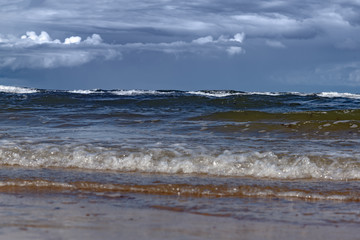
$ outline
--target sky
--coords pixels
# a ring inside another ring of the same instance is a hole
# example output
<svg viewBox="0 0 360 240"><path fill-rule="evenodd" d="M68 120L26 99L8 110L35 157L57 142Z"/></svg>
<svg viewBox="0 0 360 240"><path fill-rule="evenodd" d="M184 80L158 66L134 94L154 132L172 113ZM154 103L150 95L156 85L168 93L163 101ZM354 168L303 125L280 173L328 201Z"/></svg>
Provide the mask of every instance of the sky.
<svg viewBox="0 0 360 240"><path fill-rule="evenodd" d="M331 91L360 93L360 0L305 0L301 1L289 0L194 0L190 1L172 0L60 0L0 0L0 85L20 86L47 89L152 89L203 90L280 91L315 92Z"/></svg>

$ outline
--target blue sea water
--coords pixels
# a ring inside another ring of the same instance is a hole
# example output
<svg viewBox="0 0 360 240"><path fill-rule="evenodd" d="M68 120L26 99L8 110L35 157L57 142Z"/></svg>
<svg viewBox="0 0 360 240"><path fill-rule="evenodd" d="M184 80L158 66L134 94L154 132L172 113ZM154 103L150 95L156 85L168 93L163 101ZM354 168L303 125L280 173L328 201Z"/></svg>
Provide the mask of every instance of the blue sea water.
<svg viewBox="0 0 360 240"><path fill-rule="evenodd" d="M323 208L321 215L312 216L311 221L318 224L328 223L329 219L359 224L360 180L360 94L330 92L316 93L277 92L210 91L140 90L83 90L63 91L0 86L0 192L23 191L47 191L76 194L82 193L116 197L126 195L138 200L125 203L148 207L164 205L190 211L227 215L237 218L257 219L259 211L264 211L263 219L294 222L293 212L280 214L284 204L296 202L304 215L296 221L308 222L309 200L312 205L309 211L317 211ZM280 211L275 217L271 208L263 208L267 204ZM343 214L335 214L333 209L341 209Z"/></svg>

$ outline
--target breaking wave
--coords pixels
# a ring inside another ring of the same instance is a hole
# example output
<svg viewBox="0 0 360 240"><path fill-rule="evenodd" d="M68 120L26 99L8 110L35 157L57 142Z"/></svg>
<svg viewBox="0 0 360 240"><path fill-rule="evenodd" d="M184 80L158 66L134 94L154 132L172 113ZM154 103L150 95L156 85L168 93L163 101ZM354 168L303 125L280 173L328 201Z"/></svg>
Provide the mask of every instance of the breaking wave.
<svg viewBox="0 0 360 240"><path fill-rule="evenodd" d="M0 92L6 93L21 94L28 94L35 93L39 92L39 90L31 88L18 87L12 86L8 86L0 85Z"/></svg>
<svg viewBox="0 0 360 240"><path fill-rule="evenodd" d="M80 89L76 90L71 90L65 91L57 90L53 92L64 92L76 94L83 94L87 95L92 94L111 94L121 96L153 95L167 95L178 94L200 96L214 98L221 98L233 96L249 96L253 95L272 96L286 96L290 95L295 96L300 96L304 97L309 96L314 96L328 98L341 98L360 99L360 94L351 93L329 92L312 93L290 92L249 92L230 90L204 90L190 91L168 90L145 90L131 89L127 90L121 89L110 90L98 89ZM43 90L32 88L0 85L0 92L6 93L21 94L25 94L38 93L44 91L48 93L53 91L51 90Z"/></svg>
<svg viewBox="0 0 360 240"><path fill-rule="evenodd" d="M97 170L108 170L124 172L162 173L169 174L199 174L204 175L246 177L280 179L310 179L343 180L360 180L360 156L356 154L352 156L338 156L284 155L278 155L272 152L248 152L238 153L227 150L220 153L199 153L191 150L161 149L151 149L132 152L124 152L114 149L110 149L98 147L81 147L63 146L61 147L50 146L46 147L38 148L29 147L21 149L17 147L2 147L0 150L0 165L42 168L46 167L73 168Z"/></svg>

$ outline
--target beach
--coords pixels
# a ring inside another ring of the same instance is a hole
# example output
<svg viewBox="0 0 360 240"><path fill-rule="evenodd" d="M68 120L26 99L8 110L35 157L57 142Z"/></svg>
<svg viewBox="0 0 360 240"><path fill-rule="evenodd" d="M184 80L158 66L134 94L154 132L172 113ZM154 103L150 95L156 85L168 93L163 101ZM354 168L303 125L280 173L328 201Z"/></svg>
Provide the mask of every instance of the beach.
<svg viewBox="0 0 360 240"><path fill-rule="evenodd" d="M132 208L121 206L121 200L100 198L90 199L83 196L70 196L62 194L50 194L44 193L40 194L28 193L6 194L1 193L0 198L1 203L0 239L114 239L300 239L358 239L358 224L340 223L320 225L244 220L231 218L223 216L213 216L205 214L199 214L180 211L178 209Z"/></svg>

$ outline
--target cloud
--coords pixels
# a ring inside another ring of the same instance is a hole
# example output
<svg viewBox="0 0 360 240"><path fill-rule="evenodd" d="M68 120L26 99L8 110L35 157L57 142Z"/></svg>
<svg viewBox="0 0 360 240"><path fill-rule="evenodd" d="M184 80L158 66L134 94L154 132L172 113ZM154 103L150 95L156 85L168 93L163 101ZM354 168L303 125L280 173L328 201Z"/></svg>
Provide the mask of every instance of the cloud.
<svg viewBox="0 0 360 240"><path fill-rule="evenodd" d="M322 1L305 0L300 2L294 0L250 1L213 0L209 1L200 0L184 1L168 0L164 1L148 0L130 1L122 0L105 0L93 0L90 5L85 1L62 0L61 3L55 0L37 1L17 0L18 1L4 0L0 2L0 29L14 36L18 36L29 29L34 29L38 32L45 29L59 40L61 44L71 45L74 52L77 44L80 49L85 44L98 46L97 50L104 49L104 55L86 58L90 61L97 59L105 59L105 52L110 50L117 53L118 57L135 50L144 51L156 51L174 54L185 52L203 54L217 52L224 52L231 56L244 53L246 48L242 44L246 37L247 44L254 46L255 51L248 51L248 54L256 54L263 46L281 49L290 49L299 44L307 44L309 50L316 44L329 48L334 47L342 50L359 48L360 45L356 39L360 39L360 7L358 1L352 0L341 1L337 0ZM30 40L38 43L51 44L57 41L41 33L37 35L24 35L30 44ZM20 57L16 56L11 56L5 65L10 66L11 59ZM232 36L221 42L218 36ZM91 55L92 47L88 46L87 54ZM98 38L90 36L94 33L98 33ZM296 43L299 39L303 43ZM83 61L77 61L81 65Z"/></svg>
<svg viewBox="0 0 360 240"><path fill-rule="evenodd" d="M86 37L88 38L85 40L84 39L84 43L92 45L98 45L102 43L103 41L100 35L96 34L94 34L90 37Z"/></svg>
<svg viewBox="0 0 360 240"><path fill-rule="evenodd" d="M249 37L277 37L281 36L287 38L312 39L323 33L335 34L340 26L353 31L360 23L360 7L358 2L354 0L341 1L337 0L321 1L305 0L300 2L293 0L286 1L278 0L269 1L261 0L257 1L245 0L240 2L228 0L218 0L206 1L202 0L184 1L168 0L164 1L148 0L140 0L135 3L123 0L105 0L93 0L91 4L85 1L62 0L60 4L57 0L36 1L20 0L15 1L3 0L0 4L0 28L15 31L24 31L15 29L29 27L44 27L48 29L56 29L66 32L75 31L79 28L88 33L97 32L102 29L115 37L120 32L127 34L129 38L133 37L133 31L140 32L146 37L155 37L160 38L175 34L179 38L199 35L208 36L228 35L238 32L246 32ZM136 43L136 38L131 40Z"/></svg>
<svg viewBox="0 0 360 240"><path fill-rule="evenodd" d="M201 37L189 42L181 41L154 43L136 43L114 44L104 43L100 35L94 34L84 40L79 36L73 36L65 38L64 41L57 39L53 40L47 32L43 31L38 35L34 31L29 31L19 38L11 35L0 35L0 68L9 68L13 69L24 68L49 68L78 66L96 60L109 60L122 58L123 53L131 53L135 51L156 51L166 53L183 53L202 54L226 52L230 55L236 55L244 52L239 45L244 41L245 33L240 33L236 34L232 37L220 36L217 40L211 36Z"/></svg>
<svg viewBox="0 0 360 240"><path fill-rule="evenodd" d="M62 41L58 39L53 40L47 32L43 31L38 35L34 31L29 31L19 38L11 35L0 35L0 67L3 68L7 67L12 69L25 68L45 68L68 67L81 65L97 59L108 60L116 58L121 58L121 53L119 50L108 44L103 44L101 38L98 34L94 34L82 41L80 36L71 36Z"/></svg>
<svg viewBox="0 0 360 240"><path fill-rule="evenodd" d="M12 46L29 46L45 44L54 45L63 45L78 44L82 43L83 44L98 45L102 43L102 39L99 34L94 34L90 37L87 37L87 39L83 41L80 41L83 39L79 36L72 36L67 38L62 42L58 39L53 40L47 32L43 31L38 35L33 31L29 31L24 35L22 35L19 39L14 36L2 37L0 37L0 43L7 43L7 46L11 47Z"/></svg>
<svg viewBox="0 0 360 240"><path fill-rule="evenodd" d="M21 38L23 40L27 39L32 41L37 44L47 43L51 43L52 41L52 40L48 34L47 32L42 31L38 36L35 32L31 31L32 32L27 32L26 35L22 35ZM53 41L56 43L60 43L61 42L57 40Z"/></svg>
<svg viewBox="0 0 360 240"><path fill-rule="evenodd" d="M81 37L77 36L72 36L70 37L65 39L64 44L79 44L81 41Z"/></svg>
<svg viewBox="0 0 360 240"><path fill-rule="evenodd" d="M200 44L200 45L212 43L232 43L230 42L236 43L240 43L240 44L244 41L245 37L245 33L241 32L243 33L237 33L232 37L227 37L223 35L222 35L217 39L216 40L211 36L209 36L198 38L192 41L192 43Z"/></svg>
<svg viewBox="0 0 360 240"><path fill-rule="evenodd" d="M282 42L275 40L266 40L266 45L267 45L274 48L286 48L286 47Z"/></svg>
<svg viewBox="0 0 360 240"><path fill-rule="evenodd" d="M214 41L212 36L205 36L207 37L202 37L194 40L191 42L198 44L202 44L200 45L204 44L211 43Z"/></svg>
<svg viewBox="0 0 360 240"><path fill-rule="evenodd" d="M243 42L245 38L245 34L242 32L243 33L239 33L235 34L233 38L229 39L230 41L242 43Z"/></svg>
<svg viewBox="0 0 360 240"><path fill-rule="evenodd" d="M240 47L234 46L232 46L228 48L225 50L229 53L228 54L232 56L233 55L234 55L238 54L243 53L243 49Z"/></svg>
<svg viewBox="0 0 360 240"><path fill-rule="evenodd" d="M125 51L132 51L136 50L149 51L156 51L175 54L186 53L201 54L205 55L214 54L220 54L223 52L233 55L239 54L244 52L240 46L245 38L245 33L236 33L233 37L229 37L221 35L217 39L212 36L208 36L202 37L195 39L190 42L182 41L177 41L166 43L129 43L120 46Z"/></svg>

